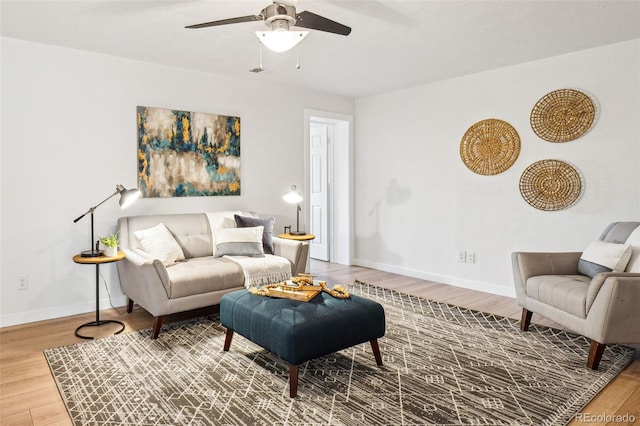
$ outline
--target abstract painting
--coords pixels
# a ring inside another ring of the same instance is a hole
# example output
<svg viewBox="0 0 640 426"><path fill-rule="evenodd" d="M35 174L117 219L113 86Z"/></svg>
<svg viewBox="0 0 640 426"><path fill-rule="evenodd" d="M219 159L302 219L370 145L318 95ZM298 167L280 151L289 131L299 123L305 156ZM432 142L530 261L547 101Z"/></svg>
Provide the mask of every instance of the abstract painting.
<svg viewBox="0 0 640 426"><path fill-rule="evenodd" d="M240 117L139 106L137 110L138 164L138 187L142 192L143 197L176 197L199 196L240 195L240 172L241 168L240 153Z"/></svg>

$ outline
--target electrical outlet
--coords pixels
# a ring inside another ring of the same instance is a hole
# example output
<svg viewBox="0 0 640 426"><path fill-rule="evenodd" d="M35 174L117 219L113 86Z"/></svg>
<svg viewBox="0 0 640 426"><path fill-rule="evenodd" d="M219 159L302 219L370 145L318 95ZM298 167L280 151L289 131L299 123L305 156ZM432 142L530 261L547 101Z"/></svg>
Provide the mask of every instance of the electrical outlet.
<svg viewBox="0 0 640 426"><path fill-rule="evenodd" d="M28 275L26 274L19 274L17 277L17 289L20 290L27 290L28 288Z"/></svg>
<svg viewBox="0 0 640 426"><path fill-rule="evenodd" d="M466 254L466 263L475 263L475 252L465 252Z"/></svg>
<svg viewBox="0 0 640 426"><path fill-rule="evenodd" d="M466 252L464 251L458 251L457 254L457 261L461 263L467 262L466 261Z"/></svg>

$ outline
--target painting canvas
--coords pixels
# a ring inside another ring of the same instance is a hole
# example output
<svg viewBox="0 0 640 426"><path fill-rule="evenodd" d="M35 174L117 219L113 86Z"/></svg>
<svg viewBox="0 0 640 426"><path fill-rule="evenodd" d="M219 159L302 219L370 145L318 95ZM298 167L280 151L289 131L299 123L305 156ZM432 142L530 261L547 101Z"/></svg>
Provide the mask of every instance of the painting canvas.
<svg viewBox="0 0 640 426"><path fill-rule="evenodd" d="M138 186L144 197L175 197L198 196L240 195L240 134L240 117L139 106L137 110L138 162Z"/></svg>

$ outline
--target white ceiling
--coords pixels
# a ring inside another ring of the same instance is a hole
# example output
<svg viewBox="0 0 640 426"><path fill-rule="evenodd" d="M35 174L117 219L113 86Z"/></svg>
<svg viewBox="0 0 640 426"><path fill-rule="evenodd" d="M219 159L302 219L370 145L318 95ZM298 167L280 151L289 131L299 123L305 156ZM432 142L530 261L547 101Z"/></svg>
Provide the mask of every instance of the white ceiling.
<svg viewBox="0 0 640 426"><path fill-rule="evenodd" d="M254 31L266 28L261 21L200 29L184 29L184 25L259 13L270 1L238 0L56 1L2 1L0 5L0 32L4 36L241 78L299 86L355 98L474 73L632 39L640 38L640 0L470 1L445 1L355 0L349 1L309 0L287 1L300 11L307 10L352 27L352 34L346 37L313 30L301 44L300 55L301 70L296 70L296 50L278 54L263 50L264 73L249 73L259 62L259 47Z"/></svg>

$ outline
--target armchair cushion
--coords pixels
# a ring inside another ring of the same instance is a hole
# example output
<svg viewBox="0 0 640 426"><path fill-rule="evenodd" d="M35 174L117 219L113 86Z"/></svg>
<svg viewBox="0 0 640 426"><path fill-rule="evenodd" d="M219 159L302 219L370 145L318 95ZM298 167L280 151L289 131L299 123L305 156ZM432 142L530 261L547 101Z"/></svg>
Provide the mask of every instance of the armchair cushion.
<svg viewBox="0 0 640 426"><path fill-rule="evenodd" d="M619 272L624 271L631 256L632 248L631 244L624 244L612 243L601 241L593 241L584 251L581 256L579 261L578 268L579 273L593 278L596 274L604 272Z"/></svg>
<svg viewBox="0 0 640 426"><path fill-rule="evenodd" d="M581 318L586 318L587 313L586 302L589 286L591 279L583 275L538 275L528 279L526 285L526 289L528 297Z"/></svg>

